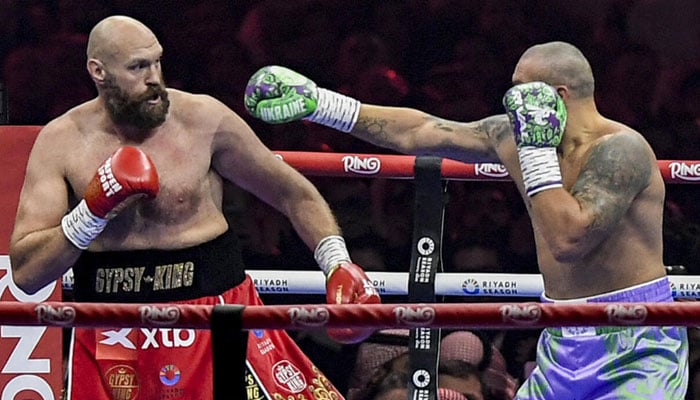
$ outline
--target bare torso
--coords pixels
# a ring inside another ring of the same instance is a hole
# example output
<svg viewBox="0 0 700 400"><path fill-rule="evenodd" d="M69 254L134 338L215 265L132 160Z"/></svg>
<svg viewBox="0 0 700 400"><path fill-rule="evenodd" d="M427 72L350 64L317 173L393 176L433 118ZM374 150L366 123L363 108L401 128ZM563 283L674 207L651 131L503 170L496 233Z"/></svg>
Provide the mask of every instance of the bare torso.
<svg viewBox="0 0 700 400"><path fill-rule="evenodd" d="M105 112L99 98L80 105L47 124L38 135L30 154L10 245L14 279L22 289L32 293L62 275L80 255L80 250L67 239L60 223L68 211L74 209L84 195L86 187L104 161L120 147L126 145L139 147L151 158L159 175L160 191L154 199L140 199L122 209L89 244L89 251L124 251L142 249L181 249L204 243L221 235L229 227L222 209L223 181L231 182L286 216L303 242L311 249L325 237L339 234L339 229L331 210L314 185L296 170L276 157L241 117L220 101L205 95L194 95L169 88L170 110L163 124L149 132L146 137L115 127Z"/></svg>
<svg viewBox="0 0 700 400"><path fill-rule="evenodd" d="M635 196L618 224L613 224L610 230L600 232L602 240L583 256L573 261L563 263L554 258L536 222L532 220L538 255L539 267L544 279L546 296L556 299L579 298L604 293L647 282L665 275L662 258L662 221L664 202L665 186L651 149L647 148L647 152L638 155L640 164L632 165L626 160L614 160L614 152L603 169L611 172L627 170L626 174L648 162L652 169L649 184ZM596 134L597 139L582 143L560 157L560 163L564 187L569 193L575 192L575 185L579 185L581 192L586 186L585 180L595 180L595 174L582 174L582 169L590 170L593 163L600 162L597 158L591 158L592 151L614 135L626 134L639 135L628 127L608 120ZM506 156L511 170L518 165L515 151L508 149ZM521 177L517 184L522 188ZM627 187L619 187L621 193ZM525 202L531 201L525 196Z"/></svg>
<svg viewBox="0 0 700 400"><path fill-rule="evenodd" d="M153 161L159 176L160 190L158 196L153 200L142 199L126 208L110 222L104 232L89 246L93 251L151 248L178 248L190 246L212 239L226 230L227 224L222 212L222 179L212 166L213 143L217 126L206 120L206 99L176 91L170 90L171 105L167 121L155 131L153 135L140 142L126 141L103 128L105 116L97 101L91 101L65 115L78 128L65 136L59 145L65 150L65 177L72 191L70 207L77 204L98 167L120 146L131 145L141 148Z"/></svg>

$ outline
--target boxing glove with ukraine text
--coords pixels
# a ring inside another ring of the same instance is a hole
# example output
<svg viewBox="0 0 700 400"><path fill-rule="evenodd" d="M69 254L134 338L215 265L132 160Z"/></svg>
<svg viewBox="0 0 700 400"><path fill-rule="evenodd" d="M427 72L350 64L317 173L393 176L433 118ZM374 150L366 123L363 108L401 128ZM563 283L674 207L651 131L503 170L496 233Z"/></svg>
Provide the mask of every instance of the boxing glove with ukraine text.
<svg viewBox="0 0 700 400"><path fill-rule="evenodd" d="M506 92L503 98L503 104L514 131L514 138L517 146L524 183L527 195L532 196L544 190L563 187L557 152L557 147L561 142L562 136L566 126L567 112L563 101L554 87L542 82L529 82L514 86Z"/></svg>
<svg viewBox="0 0 700 400"><path fill-rule="evenodd" d="M124 146L115 151L98 169L94 176L87 186L84 197L78 205L62 219L61 225L66 238L78 248L85 251L89 245L104 229L109 219L113 218L117 213L131 202L139 197L155 197L159 190L159 180L154 164L144 152L136 147Z"/></svg>
<svg viewBox="0 0 700 400"><path fill-rule="evenodd" d="M351 262L344 240L339 236L328 236L319 242L314 253L314 257L326 276L326 300L328 304L379 304L381 300L378 292L361 267ZM349 344L361 342L373 333L374 329L332 328L327 330L328 335L333 339L341 343Z"/></svg>
<svg viewBox="0 0 700 400"><path fill-rule="evenodd" d="M266 66L257 71L249 80L245 90L244 101L247 111L253 116L269 123L277 124L304 119L346 132L351 131L358 117L361 102L357 100L333 91L318 87L312 80L290 69L279 66Z"/></svg>

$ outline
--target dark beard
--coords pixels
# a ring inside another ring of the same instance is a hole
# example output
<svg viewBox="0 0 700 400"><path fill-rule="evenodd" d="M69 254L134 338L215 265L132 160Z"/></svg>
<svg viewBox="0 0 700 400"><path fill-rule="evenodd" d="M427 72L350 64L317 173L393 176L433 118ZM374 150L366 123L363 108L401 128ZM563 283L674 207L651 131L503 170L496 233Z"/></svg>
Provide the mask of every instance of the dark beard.
<svg viewBox="0 0 700 400"><path fill-rule="evenodd" d="M116 84L114 77L108 76L104 82L104 91L106 107L113 122L119 125L127 125L145 130L149 130L157 127L164 123L168 112L170 103L168 98L168 94L163 84L157 84L149 85L146 91L139 95L131 97ZM153 99L156 95L160 96L161 102L155 106L148 104L148 100Z"/></svg>

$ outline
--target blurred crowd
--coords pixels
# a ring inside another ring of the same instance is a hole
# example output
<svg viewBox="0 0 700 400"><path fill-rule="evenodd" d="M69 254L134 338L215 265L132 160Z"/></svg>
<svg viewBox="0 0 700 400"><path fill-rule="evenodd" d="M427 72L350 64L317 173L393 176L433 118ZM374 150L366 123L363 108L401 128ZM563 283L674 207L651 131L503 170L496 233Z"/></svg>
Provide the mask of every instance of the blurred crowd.
<svg viewBox="0 0 700 400"><path fill-rule="evenodd" d="M96 94L85 68L85 47L90 28L107 15L124 14L137 18L152 28L165 48L163 67L168 86L215 96L243 116L272 150L390 153L323 126L299 123L276 126L264 125L245 114L242 98L247 79L259 68L272 63L294 68L323 86L351 95L364 102L414 107L444 118L467 121L502 112L501 97L509 86L512 70L522 52L533 43L564 39L580 48L591 62L596 79L598 104L603 114L628 124L645 135L660 159L700 160L700 35L700 3L694 0L606 0L507 2L496 0L198 0L178 1L108 0L0 0L0 81L8 88L10 125L41 125ZM446 183L449 199L446 206L443 245L443 269L452 272L537 273L530 221L513 185L507 182L494 183L453 181ZM408 271L411 253L414 187L411 180L312 178L336 212L354 260L369 271ZM284 217L232 185L226 195L226 211L243 241L248 267L268 269L314 269L313 258ZM685 266L673 270L700 276L700 191L692 185L667 185L667 211L665 221L665 264ZM500 345L514 380L522 378L524 361L517 362L514 347L501 345L504 338L530 343L518 351L534 350L533 335L489 334L489 339Z"/></svg>

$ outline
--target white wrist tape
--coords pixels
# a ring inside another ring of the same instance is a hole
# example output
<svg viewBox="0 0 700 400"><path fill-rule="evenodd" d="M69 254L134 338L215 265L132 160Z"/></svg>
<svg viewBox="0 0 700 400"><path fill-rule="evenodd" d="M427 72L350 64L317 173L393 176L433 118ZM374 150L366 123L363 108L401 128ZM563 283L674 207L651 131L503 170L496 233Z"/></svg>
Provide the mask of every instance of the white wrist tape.
<svg viewBox="0 0 700 400"><path fill-rule="evenodd" d="M84 198L74 209L63 217L61 223L62 229L67 239L78 248L82 250L86 250L91 242L104 230L108 220L95 216L89 209Z"/></svg>
<svg viewBox="0 0 700 400"><path fill-rule="evenodd" d="M559 188L563 186L559 163L557 153L555 147L542 147L525 146L518 148L519 158L525 187L527 195L531 197L536 194L542 191L555 188Z"/></svg>
<svg viewBox="0 0 700 400"><path fill-rule="evenodd" d="M318 244L314 252L314 257L320 268L324 273L324 275L328 276L332 269L342 262L351 262L351 260L343 238L340 236L334 235L323 238Z"/></svg>
<svg viewBox="0 0 700 400"><path fill-rule="evenodd" d="M305 119L348 133L352 130L358 118L361 102L355 99L327 89L317 88L317 106L315 111Z"/></svg>

